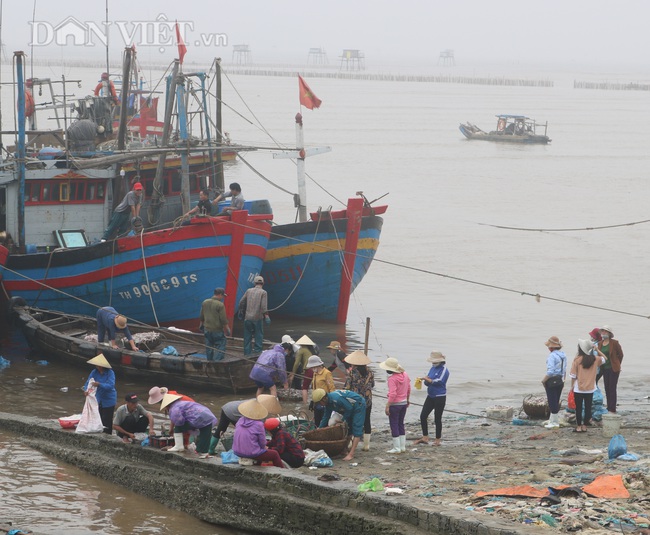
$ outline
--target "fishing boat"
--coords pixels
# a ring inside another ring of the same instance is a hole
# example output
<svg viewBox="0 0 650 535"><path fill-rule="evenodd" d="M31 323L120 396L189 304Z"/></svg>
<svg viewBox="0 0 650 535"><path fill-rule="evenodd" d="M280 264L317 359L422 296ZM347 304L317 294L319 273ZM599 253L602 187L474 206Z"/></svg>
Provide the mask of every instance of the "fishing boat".
<svg viewBox="0 0 650 535"><path fill-rule="evenodd" d="M383 221L380 215L386 212L387 205L372 206L363 198L349 198L346 209L335 211L321 211L310 214L310 221L274 226L270 238L262 272L268 294L269 307L277 315L289 318L299 318L341 323L345 323L351 295L366 274L378 248Z"/></svg>
<svg viewBox="0 0 650 535"><path fill-rule="evenodd" d="M271 220L270 208L257 215L241 210L226 216L196 217L184 225L168 223L166 229L149 231L132 236L124 236L101 243L98 238L107 224L113 208L115 169L113 165L115 155L82 159L66 154L64 160L43 160L34 165L27 163L25 142L24 89L22 74L22 53L17 53L18 113L17 157L5 163L0 172L0 192L6 208L4 216L4 241L0 246L0 263L3 287L8 296L20 295L28 304L69 313L94 314L98 307L112 305L132 319L150 324L197 328L200 302L212 295L215 286L227 288L226 308L232 320L237 302L261 270L267 247ZM189 189L188 154L181 152L184 180L180 180L182 192ZM182 106L184 83L176 74L179 114L184 111ZM160 179L164 165L159 165L157 170L158 186L152 186L162 193L164 188ZM72 136L68 144L80 143L84 136ZM9 236L17 237L17 244Z"/></svg>
<svg viewBox="0 0 650 535"><path fill-rule="evenodd" d="M483 131L477 126L471 123L461 124L459 126L460 131L467 139L509 143L538 144L548 144L551 140L547 135L548 123L538 124L534 120L522 115L516 115L502 114L497 116L497 122L495 130L488 132ZM537 134L538 129L544 128L544 134Z"/></svg>
<svg viewBox="0 0 650 535"><path fill-rule="evenodd" d="M12 312L30 347L48 357L73 366L88 370L87 361L102 352L106 357L116 374L157 384L173 386L182 385L193 388L215 390L223 392L238 393L253 390L257 385L248 377L255 361L243 357L243 344L240 339L228 338L225 358L220 361L207 361L205 354L205 340L204 335L176 329L156 328L130 323L129 328L140 351L123 348L113 348L97 342L96 318L77 314L71 314L21 305L23 300L14 298Z"/></svg>

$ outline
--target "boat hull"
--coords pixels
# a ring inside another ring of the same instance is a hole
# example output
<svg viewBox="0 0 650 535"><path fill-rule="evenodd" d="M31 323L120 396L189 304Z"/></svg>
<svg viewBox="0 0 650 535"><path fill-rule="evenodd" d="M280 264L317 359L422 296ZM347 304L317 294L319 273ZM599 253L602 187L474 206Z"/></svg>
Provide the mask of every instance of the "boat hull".
<svg viewBox="0 0 650 535"><path fill-rule="evenodd" d="M378 248L383 219L377 215L363 215L361 219L350 282L344 263L349 219L345 217L274 226L262 272L268 294L268 305L273 315L281 317L320 320L330 322L345 323L349 296L359 284L367 272ZM345 284L347 279L349 285L346 292Z"/></svg>
<svg viewBox="0 0 650 535"><path fill-rule="evenodd" d="M172 325L197 329L201 302L212 295L215 287L226 287L226 308L232 318L235 306L245 290L252 285L251 279L262 269L271 224L243 211L233 213L232 218L213 217L193 219L191 223L178 228L145 233L141 236L128 237L75 249L59 249L54 252L7 256L2 275L3 284L9 296L20 296L30 305L64 312L94 315L99 307L111 305L132 320L155 325Z"/></svg>
<svg viewBox="0 0 650 535"><path fill-rule="evenodd" d="M154 347L147 347L145 351L136 352L123 348L115 349L85 339L96 331L96 323L93 317L19 306L14 308L14 315L29 345L47 357L88 371L87 360L102 352L117 375L167 386L172 389L179 385L197 389L235 393L249 391L255 388L255 383L248 377L255 361L244 357L241 339L228 339L225 359L218 362L209 362L204 358L205 348L203 335L199 334L131 325L130 330L137 340L138 333L146 333L147 338L156 340ZM159 352L169 345L177 349L179 356L164 355Z"/></svg>

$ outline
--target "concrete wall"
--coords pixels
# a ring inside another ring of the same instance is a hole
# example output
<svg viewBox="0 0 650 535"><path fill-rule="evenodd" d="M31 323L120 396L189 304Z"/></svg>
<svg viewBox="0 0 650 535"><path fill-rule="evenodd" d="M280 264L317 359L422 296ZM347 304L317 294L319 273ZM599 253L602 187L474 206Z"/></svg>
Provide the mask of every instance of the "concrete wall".
<svg viewBox="0 0 650 535"><path fill-rule="evenodd" d="M199 459L123 443L106 435L84 435L62 430L55 421L0 413L0 428L21 437L29 446L80 468L97 477L123 486L175 509L185 512L205 521L260 533L285 535L294 534L334 535L370 533L380 535L431 533L450 534L503 535L518 533L539 533L535 528L506 525L471 513L419 509L409 504L407 496L389 496L358 493L354 485L342 482L322 483L312 476L293 471L273 468L243 467L236 465L221 465L219 461Z"/></svg>

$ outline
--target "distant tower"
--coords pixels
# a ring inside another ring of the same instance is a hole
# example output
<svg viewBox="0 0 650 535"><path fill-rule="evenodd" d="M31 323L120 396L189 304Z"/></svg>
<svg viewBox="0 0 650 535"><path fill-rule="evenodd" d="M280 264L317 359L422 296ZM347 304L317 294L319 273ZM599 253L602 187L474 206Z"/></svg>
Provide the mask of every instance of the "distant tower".
<svg viewBox="0 0 650 535"><path fill-rule="evenodd" d="M232 59L233 63L240 65L248 65L252 63L252 54L248 44L241 44L239 45L233 45L233 54Z"/></svg>
<svg viewBox="0 0 650 535"><path fill-rule="evenodd" d="M320 47L321 48L310 48L308 55L307 65L328 65L329 61L328 60L327 54L324 48Z"/></svg>
<svg viewBox="0 0 650 535"><path fill-rule="evenodd" d="M340 70L365 70L365 56L363 52L359 50L353 49L344 49L342 55L340 56L341 62L340 66Z"/></svg>
<svg viewBox="0 0 650 535"><path fill-rule="evenodd" d="M455 66L454 50L450 49L446 49L442 51L441 50L438 61L438 65Z"/></svg>

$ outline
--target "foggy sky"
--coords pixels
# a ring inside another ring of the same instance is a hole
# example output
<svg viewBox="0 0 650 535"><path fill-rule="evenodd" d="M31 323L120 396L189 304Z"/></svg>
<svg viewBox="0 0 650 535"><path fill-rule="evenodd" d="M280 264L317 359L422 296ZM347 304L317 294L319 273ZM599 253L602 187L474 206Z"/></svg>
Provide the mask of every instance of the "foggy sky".
<svg viewBox="0 0 650 535"><path fill-rule="evenodd" d="M325 47L331 63L335 63L343 48L361 49L365 54L368 68L394 63L435 63L441 50L454 49L457 61L485 61L581 65L645 65L650 47L650 34L646 27L650 12L648 0L546 0L534 3L526 0L420 0L328 0L324 1L266 0L234 1L159 0L147 3L135 0L109 0L109 20L129 25L134 21L154 21L159 14L193 24L195 28L184 35L189 47L186 60L208 61L217 55L230 62L233 44L249 44L255 63L305 63L309 47ZM7 55L18 48L30 54L31 25L35 0L4 0L2 35ZM36 0L35 21L57 25L71 15L81 22L92 21L99 25L105 20L105 0L48 2ZM59 46L52 44L34 48L34 56L44 58L104 58L104 47ZM165 64L176 56L174 46L160 52L157 47L137 43L140 57L151 57ZM226 34L229 46L192 46L202 33ZM111 32L111 56L117 60L125 44L114 26Z"/></svg>

